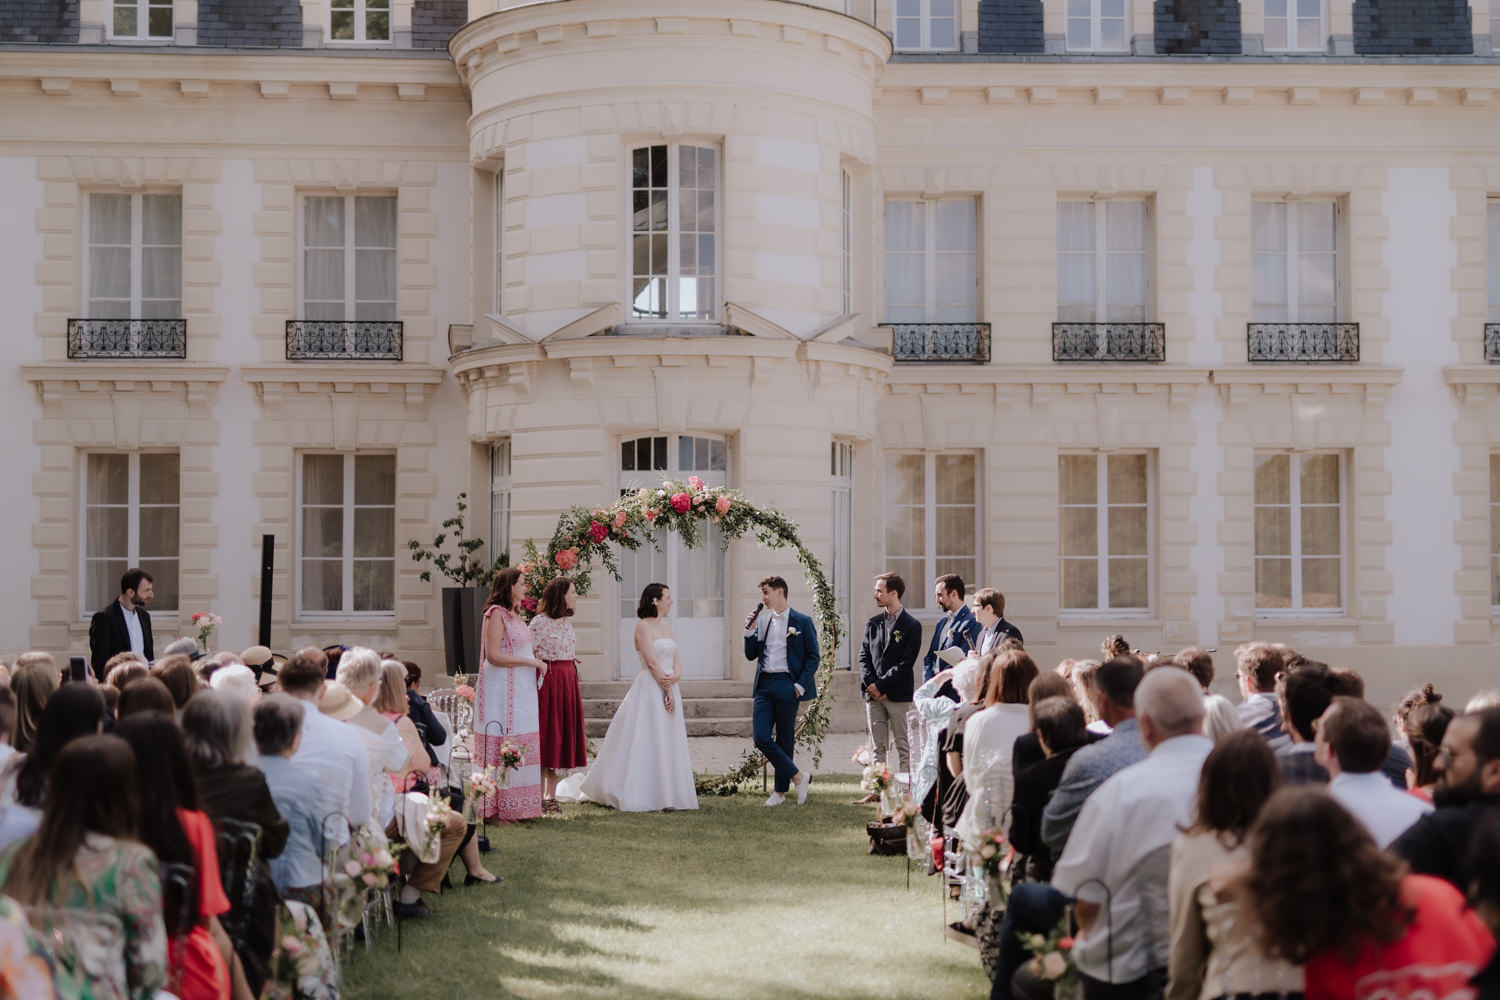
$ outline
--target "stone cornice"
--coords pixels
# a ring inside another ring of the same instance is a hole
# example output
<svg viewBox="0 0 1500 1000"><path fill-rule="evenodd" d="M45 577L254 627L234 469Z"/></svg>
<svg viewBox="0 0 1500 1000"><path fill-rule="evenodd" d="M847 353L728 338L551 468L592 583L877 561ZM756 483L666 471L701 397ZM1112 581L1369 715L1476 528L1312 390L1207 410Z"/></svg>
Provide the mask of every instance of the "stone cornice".
<svg viewBox="0 0 1500 1000"><path fill-rule="evenodd" d="M270 402L285 396L307 393L340 394L359 392L379 395L402 393L407 404L419 405L426 402L445 378L446 371L443 367L425 364L403 363L392 365L380 363L314 363L247 364L240 369L242 378L253 387L263 402Z"/></svg>
<svg viewBox="0 0 1500 1000"><path fill-rule="evenodd" d="M1051 387L1064 392L1116 392L1124 390L1151 391L1164 386L1200 386L1208 383L1212 372L1208 368L1134 364L1104 365L1067 364L1025 367L993 364L985 365L949 364L909 364L893 365L889 379L893 392L981 392L987 387Z"/></svg>
<svg viewBox="0 0 1500 1000"><path fill-rule="evenodd" d="M1380 402L1388 397L1390 388L1400 382L1404 370L1398 367L1357 364L1255 365L1248 364L1214 368L1209 377L1226 404L1251 396L1277 394L1348 394L1361 393L1368 402Z"/></svg>
<svg viewBox="0 0 1500 1000"><path fill-rule="evenodd" d="M1465 364L1448 366L1443 369L1444 379L1459 404L1467 403L1470 397L1488 391L1492 392L1500 388L1500 364Z"/></svg>
<svg viewBox="0 0 1500 1000"><path fill-rule="evenodd" d="M116 392L176 392L185 390L190 400L213 399L228 376L228 368L222 365L117 361L75 361L23 365L20 369L22 377L33 384L44 403L75 393Z"/></svg>

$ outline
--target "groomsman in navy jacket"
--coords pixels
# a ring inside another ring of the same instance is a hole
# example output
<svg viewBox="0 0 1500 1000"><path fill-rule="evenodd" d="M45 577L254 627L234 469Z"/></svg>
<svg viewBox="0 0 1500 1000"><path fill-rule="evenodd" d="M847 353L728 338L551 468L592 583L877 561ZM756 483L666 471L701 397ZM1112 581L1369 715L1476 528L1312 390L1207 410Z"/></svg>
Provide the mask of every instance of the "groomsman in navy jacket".
<svg viewBox="0 0 1500 1000"><path fill-rule="evenodd" d="M788 584L779 576L770 576L759 582L762 601L745 621L744 649L747 659L757 661L753 690L753 737L756 746L775 770L775 790L765 803L766 807L783 804L786 794L795 787L798 806L806 802L811 773L798 768L794 761L795 731L798 704L816 697L816 676L820 660L816 629L811 618L789 607L787 596Z"/></svg>
<svg viewBox="0 0 1500 1000"><path fill-rule="evenodd" d="M910 770L906 718L913 699L915 662L921 651L921 624L901 606L905 584L898 573L885 573L875 578L874 601L881 610L866 623L859 655L860 680L873 752L878 762L884 763L888 741L894 738L900 771ZM865 801L877 801L879 796L867 797Z"/></svg>
<svg viewBox="0 0 1500 1000"><path fill-rule="evenodd" d="M965 601L965 583L958 574L946 574L935 578L934 595L936 602L946 614L937 624L924 660L923 681L929 680L947 666L937 655L939 650L956 647L967 653L975 648L981 628Z"/></svg>

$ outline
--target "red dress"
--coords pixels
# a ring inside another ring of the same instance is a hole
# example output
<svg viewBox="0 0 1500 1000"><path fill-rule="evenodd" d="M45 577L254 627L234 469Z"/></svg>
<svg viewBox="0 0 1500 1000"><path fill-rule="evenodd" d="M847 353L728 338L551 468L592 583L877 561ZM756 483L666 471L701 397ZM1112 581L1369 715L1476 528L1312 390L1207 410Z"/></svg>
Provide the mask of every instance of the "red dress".
<svg viewBox="0 0 1500 1000"><path fill-rule="evenodd" d="M585 728L581 694L575 662L576 638L570 620L555 620L543 615L536 615L531 623L534 640L534 655L548 663L549 668L539 693L540 751L542 767L555 770L586 767Z"/></svg>
<svg viewBox="0 0 1500 1000"><path fill-rule="evenodd" d="M206 925L207 918L219 916L229 911L230 905L222 886L214 829L208 816L201 812L178 808L177 816L193 852L198 876L199 922L183 940L169 939L168 962L171 977L177 984L177 995L183 1000L229 1000L231 994L229 970Z"/></svg>
<svg viewBox="0 0 1500 1000"><path fill-rule="evenodd" d="M1461 894L1447 880L1410 874L1402 882L1402 903L1415 910L1415 918L1402 938L1393 942L1366 945L1352 963L1336 951L1314 955L1306 964L1305 1000L1387 1000L1421 997L1467 1000L1476 994L1468 982L1485 965L1496 945L1490 932L1474 912L1467 907Z"/></svg>

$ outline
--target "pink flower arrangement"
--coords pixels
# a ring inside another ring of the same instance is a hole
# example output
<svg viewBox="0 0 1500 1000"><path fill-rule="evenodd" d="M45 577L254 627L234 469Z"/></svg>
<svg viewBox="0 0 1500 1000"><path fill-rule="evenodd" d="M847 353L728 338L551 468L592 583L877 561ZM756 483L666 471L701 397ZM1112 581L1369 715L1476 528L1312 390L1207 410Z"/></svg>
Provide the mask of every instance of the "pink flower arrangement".
<svg viewBox="0 0 1500 1000"><path fill-rule="evenodd" d="M622 509L616 513L611 523L612 528L617 530L623 527L627 521L628 515L626 511Z"/></svg>
<svg viewBox="0 0 1500 1000"><path fill-rule="evenodd" d="M538 607L538 603L535 597L528 596L524 596L521 601L522 608L529 613L534 613Z"/></svg>
<svg viewBox="0 0 1500 1000"><path fill-rule="evenodd" d="M588 530L589 535L596 544L602 542L609 536L609 528L597 521L590 522Z"/></svg>
<svg viewBox="0 0 1500 1000"><path fill-rule="evenodd" d="M578 554L573 548L565 548L557 553L554 560L558 568L566 572L572 570L578 564Z"/></svg>
<svg viewBox="0 0 1500 1000"><path fill-rule="evenodd" d="M659 515L659 514L655 509L647 508L643 514L648 522L653 524Z"/></svg>
<svg viewBox="0 0 1500 1000"><path fill-rule="evenodd" d="M517 567L523 575L528 575L535 571L536 567L535 563L531 561L524 561Z"/></svg>
<svg viewBox="0 0 1500 1000"><path fill-rule="evenodd" d="M685 492L680 492L671 496L670 503L674 511L681 513L685 513L690 509L692 502L691 497Z"/></svg>
<svg viewBox="0 0 1500 1000"><path fill-rule="evenodd" d="M455 687L455 693L460 697L471 702L475 700L475 691L473 687L467 684L461 684Z"/></svg>
<svg viewBox="0 0 1500 1000"><path fill-rule="evenodd" d="M721 495L716 500L715 505L717 512L720 516L727 514L731 508L732 502L729 496L725 495Z"/></svg>
<svg viewBox="0 0 1500 1000"><path fill-rule="evenodd" d="M688 482L695 491L702 491L705 487L705 483L701 478L694 476L690 476Z"/></svg>

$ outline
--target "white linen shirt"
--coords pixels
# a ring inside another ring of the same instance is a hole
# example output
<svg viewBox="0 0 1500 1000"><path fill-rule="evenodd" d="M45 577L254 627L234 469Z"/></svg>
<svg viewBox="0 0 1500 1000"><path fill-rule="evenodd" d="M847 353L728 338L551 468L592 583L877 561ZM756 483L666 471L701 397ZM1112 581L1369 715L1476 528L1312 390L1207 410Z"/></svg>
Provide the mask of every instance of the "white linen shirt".
<svg viewBox="0 0 1500 1000"><path fill-rule="evenodd" d="M1053 873L1052 885L1058 892L1101 906L1089 933L1079 935L1072 955L1080 971L1096 980L1125 985L1168 965L1170 940L1168 878L1171 845L1193 820L1199 772L1213 745L1208 738L1195 734L1172 737L1157 745L1144 760L1123 769L1102 783L1086 800Z"/></svg>
<svg viewBox="0 0 1500 1000"><path fill-rule="evenodd" d="M314 772L319 782L325 817L340 814L348 818L348 828L357 828L372 818L371 771L364 741L353 727L321 713L314 702L303 701L304 717L300 746L291 761ZM342 824L336 823L329 827L330 835L339 843L347 843L348 831Z"/></svg>
<svg viewBox="0 0 1500 1000"><path fill-rule="evenodd" d="M1414 796L1396 789L1385 775L1378 771L1367 773L1343 772L1334 777L1328 785L1328 793L1366 827L1379 848L1383 850L1420 818L1433 810L1432 805Z"/></svg>
<svg viewBox="0 0 1500 1000"><path fill-rule="evenodd" d="M143 633L138 614L133 608L126 608L122 603L120 606L129 638L130 650L142 656L145 654Z"/></svg>
<svg viewBox="0 0 1500 1000"><path fill-rule="evenodd" d="M779 613L772 613L767 625L764 638L765 662L762 669L764 673L789 673L789 666L787 660L787 635L790 607Z"/></svg>

